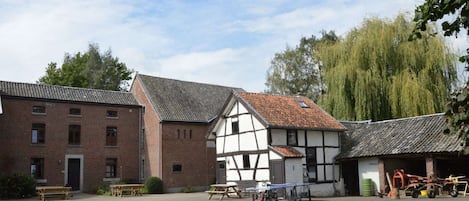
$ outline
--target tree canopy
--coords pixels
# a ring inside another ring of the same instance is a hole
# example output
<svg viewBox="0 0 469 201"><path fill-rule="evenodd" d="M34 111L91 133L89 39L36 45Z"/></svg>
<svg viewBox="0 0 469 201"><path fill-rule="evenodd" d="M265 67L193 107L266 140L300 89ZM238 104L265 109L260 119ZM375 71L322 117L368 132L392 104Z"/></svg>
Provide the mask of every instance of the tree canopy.
<svg viewBox="0 0 469 201"><path fill-rule="evenodd" d="M68 86L119 91L120 90L126 90L127 85L126 81L130 80L133 70L127 68L125 63L119 62L118 57L113 57L110 49L101 54L99 51L99 46L96 44L89 44L88 52L82 53L79 52L73 55L65 52L63 64L60 69L57 67L57 63L53 62L49 63L46 69L46 75L40 78L38 82L45 84Z"/></svg>
<svg viewBox="0 0 469 201"><path fill-rule="evenodd" d="M466 38L469 34L469 2L464 0L446 1L448 0L426 0L423 4L417 7L415 11L415 16L414 20L417 24L410 38L412 40L423 38L421 32L427 31L427 25L431 22L435 22L442 19L441 26L445 36L457 36L464 28L466 32ZM448 127L445 131L445 133L452 134L457 134L461 140L461 145L466 148L465 152L469 152L469 141L469 83L468 81L465 86L453 92L448 100L447 106L445 114ZM461 55L459 59L462 62L466 63L466 70L469 70L469 48L468 48L465 55ZM446 20L442 18L447 17Z"/></svg>
<svg viewBox="0 0 469 201"><path fill-rule="evenodd" d="M266 93L286 95L299 95L307 97L313 100L316 100L322 92L321 66L316 56L315 57L316 47L321 43L333 43L339 39L333 31L328 32L322 31L322 38L317 38L313 35L308 38L302 37L299 44L294 48L287 47L282 53L276 53L271 62L271 65L267 73L267 80L265 84L267 87Z"/></svg>
<svg viewBox="0 0 469 201"><path fill-rule="evenodd" d="M446 44L441 36L430 37L429 34L422 35L422 40L414 41L408 41L408 37L412 32L414 25L402 15L391 21L376 18L366 19L361 26L350 31L343 40L331 45L322 46L318 53L324 69L324 79L327 91L319 100L319 104L336 118L347 120L361 120L370 119L374 121L395 118L408 117L444 111L444 103L457 79L455 63L455 56ZM427 32L434 31L434 27L428 27Z"/></svg>

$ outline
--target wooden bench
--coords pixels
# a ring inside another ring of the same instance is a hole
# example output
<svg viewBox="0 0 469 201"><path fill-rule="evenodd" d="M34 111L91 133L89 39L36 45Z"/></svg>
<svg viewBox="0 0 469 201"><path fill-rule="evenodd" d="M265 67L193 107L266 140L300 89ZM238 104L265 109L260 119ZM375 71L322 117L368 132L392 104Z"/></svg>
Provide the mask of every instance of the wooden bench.
<svg viewBox="0 0 469 201"><path fill-rule="evenodd" d="M205 191L208 193L208 197L209 201L212 197L212 196L217 194L222 196L218 199L221 201L225 196L230 197L230 194L234 194L241 198L240 190L239 190L237 185L233 184L215 184L211 185L211 190Z"/></svg>
<svg viewBox="0 0 469 201"><path fill-rule="evenodd" d="M113 185L110 185L111 191L111 195L114 196L122 197L125 191L126 192L130 192L128 193L132 196L140 196L143 194L144 184L117 184Z"/></svg>
<svg viewBox="0 0 469 201"><path fill-rule="evenodd" d="M35 188L38 193L41 201L45 201L45 197L49 195L63 195L65 200L68 200L70 197L70 193L71 187L57 186L39 186Z"/></svg>

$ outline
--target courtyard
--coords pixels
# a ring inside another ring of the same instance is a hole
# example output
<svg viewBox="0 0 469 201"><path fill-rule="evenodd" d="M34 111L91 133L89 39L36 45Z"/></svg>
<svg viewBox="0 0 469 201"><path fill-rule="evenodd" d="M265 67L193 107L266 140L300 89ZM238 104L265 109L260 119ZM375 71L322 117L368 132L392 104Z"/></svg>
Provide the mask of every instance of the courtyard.
<svg viewBox="0 0 469 201"><path fill-rule="evenodd" d="M103 196L81 193L76 193L70 200L85 201L207 201L208 199L207 193L203 192L196 192L194 193L179 193L157 194L146 194L142 196L129 196L119 197ZM352 197L349 196L345 197L320 197L310 199L313 201L349 201L347 200L355 201L375 201L394 200L387 197L383 198L375 197L364 197L354 196ZM434 199L424 198L420 198L416 199L409 197L401 197L400 201L401 200L413 200L417 201L422 200L455 201L462 200L468 200L469 197L462 197L453 198L445 195L443 196L438 196ZM223 198L223 201L249 201L253 200L249 197L240 198ZM36 201L40 199L37 197L33 197L33 198L17 200L20 201ZM50 197L45 200L61 200L61 198L57 197ZM211 200L215 201L219 200L219 196L214 196Z"/></svg>

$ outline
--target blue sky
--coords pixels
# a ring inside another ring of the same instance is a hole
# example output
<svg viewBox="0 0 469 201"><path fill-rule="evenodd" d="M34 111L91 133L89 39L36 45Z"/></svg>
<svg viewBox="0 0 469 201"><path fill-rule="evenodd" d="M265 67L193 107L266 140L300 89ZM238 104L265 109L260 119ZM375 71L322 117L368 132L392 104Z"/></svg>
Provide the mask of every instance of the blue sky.
<svg viewBox="0 0 469 201"><path fill-rule="evenodd" d="M73 53L86 51L88 43L98 43L103 51L111 48L114 56L116 56L130 68L144 74L183 80L239 87L251 92L260 92L264 90L266 72L275 53L280 52L288 45L294 47L302 36L319 35L321 30L333 30L341 36L351 29L360 25L364 18L370 17L393 18L401 12L412 14L415 7L423 1L405 0L323 0L298 0L292 1L268 0L168 1L98 0L92 1L52 0L30 1L0 0L0 80L24 82L34 82L43 75L48 63L55 62L61 64L65 52ZM464 36L452 42L457 46L468 43Z"/></svg>

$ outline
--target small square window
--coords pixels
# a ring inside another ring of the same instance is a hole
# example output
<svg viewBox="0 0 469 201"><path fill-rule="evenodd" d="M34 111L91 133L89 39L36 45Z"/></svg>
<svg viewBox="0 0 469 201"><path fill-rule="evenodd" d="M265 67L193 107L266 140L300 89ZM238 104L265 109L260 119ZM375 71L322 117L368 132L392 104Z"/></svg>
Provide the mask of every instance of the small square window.
<svg viewBox="0 0 469 201"><path fill-rule="evenodd" d="M113 110L108 110L106 113L106 117L114 117L112 118L118 117L118 112Z"/></svg>
<svg viewBox="0 0 469 201"><path fill-rule="evenodd" d="M173 172L182 172L182 165L180 164L173 164L172 169Z"/></svg>
<svg viewBox="0 0 469 201"><path fill-rule="evenodd" d="M251 165L250 167L250 159L249 155L245 154L244 156L243 154L243 168L246 169L250 169Z"/></svg>
<svg viewBox="0 0 469 201"><path fill-rule="evenodd" d="M113 178L117 177L116 172L117 174L117 159L115 158L106 158L106 162L105 177L108 178Z"/></svg>
<svg viewBox="0 0 469 201"><path fill-rule="evenodd" d="M107 127L106 130L106 146L116 146L117 144L117 127Z"/></svg>
<svg viewBox="0 0 469 201"><path fill-rule="evenodd" d="M32 111L32 113L44 114L46 113L46 109L45 106L33 106Z"/></svg>
<svg viewBox="0 0 469 201"><path fill-rule="evenodd" d="M69 114L72 115L81 115L81 109L79 108L70 108L69 110Z"/></svg>
<svg viewBox="0 0 469 201"><path fill-rule="evenodd" d="M33 125L32 123L31 138L31 143L34 144L44 144L45 142L45 124L38 123L34 123Z"/></svg>
<svg viewBox="0 0 469 201"><path fill-rule="evenodd" d="M297 139L297 134L296 130L287 130L287 145L291 146L295 146L298 145Z"/></svg>
<svg viewBox="0 0 469 201"><path fill-rule="evenodd" d="M81 126L79 125L69 125L69 144L72 145L80 145L80 140Z"/></svg>
<svg viewBox="0 0 469 201"><path fill-rule="evenodd" d="M233 121L232 124L232 134L238 134L239 132L239 122L237 121Z"/></svg>
<svg viewBox="0 0 469 201"><path fill-rule="evenodd" d="M36 179L43 179L44 177L44 158L31 158L30 172L32 177Z"/></svg>

